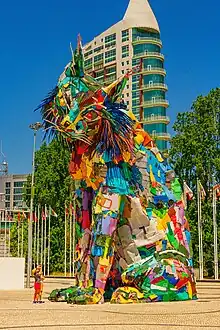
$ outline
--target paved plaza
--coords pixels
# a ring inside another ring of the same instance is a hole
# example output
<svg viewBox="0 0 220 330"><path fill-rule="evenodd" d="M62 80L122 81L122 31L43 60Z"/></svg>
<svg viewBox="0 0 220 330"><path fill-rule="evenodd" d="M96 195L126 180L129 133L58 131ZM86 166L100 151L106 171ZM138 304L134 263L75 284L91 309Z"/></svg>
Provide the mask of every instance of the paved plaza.
<svg viewBox="0 0 220 330"><path fill-rule="evenodd" d="M65 303L52 303L47 301L47 297L51 290L55 288L66 287L72 284L70 280L62 279L47 279L45 283L45 290L44 294L45 304L32 304L33 289L26 289L20 292L10 291L0 291L0 329L73 329L81 329L104 330L115 329L134 329L132 330L146 329L220 329L220 283L198 283L198 289L199 301L193 301L170 303L139 304L135 305L111 305L107 303L103 305L90 305L84 306L68 305Z"/></svg>

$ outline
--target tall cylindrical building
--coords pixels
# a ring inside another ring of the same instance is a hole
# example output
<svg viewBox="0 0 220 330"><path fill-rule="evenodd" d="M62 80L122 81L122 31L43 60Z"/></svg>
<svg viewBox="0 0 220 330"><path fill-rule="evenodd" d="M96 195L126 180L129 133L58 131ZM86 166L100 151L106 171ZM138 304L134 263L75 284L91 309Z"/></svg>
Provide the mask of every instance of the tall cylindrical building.
<svg viewBox="0 0 220 330"><path fill-rule="evenodd" d="M170 122L166 112L169 104L166 98L167 85L165 83L166 72L164 68L164 57L161 52L162 44L160 36L160 30L157 21L148 1L149 0L130 0L129 4L123 19L95 38L84 47L85 53L85 63L87 72L93 75L98 81L108 84L128 70L133 69L134 73L127 85L123 95L124 99L137 117L143 124L145 130L149 132L154 138L160 150L167 150L167 141L171 138L167 131L167 126Z"/></svg>

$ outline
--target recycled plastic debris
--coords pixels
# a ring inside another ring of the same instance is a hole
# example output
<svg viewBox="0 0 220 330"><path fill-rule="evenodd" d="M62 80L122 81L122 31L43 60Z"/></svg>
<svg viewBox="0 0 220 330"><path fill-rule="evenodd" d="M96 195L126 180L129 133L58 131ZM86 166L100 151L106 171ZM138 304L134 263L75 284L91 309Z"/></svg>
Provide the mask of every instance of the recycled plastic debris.
<svg viewBox="0 0 220 330"><path fill-rule="evenodd" d="M59 136L71 151L69 170L75 186L76 204L76 230L75 263L77 287L53 291L48 298L52 301L65 301L76 304L94 304L109 300L113 303L131 303L196 299L196 289L192 261L192 252L189 225L184 213L183 192L177 177L168 162L159 151L154 142L122 100L122 93L132 72L129 72L108 86L101 86L95 79L84 72L84 63L81 42L79 37L77 48L70 63L66 67L60 78L56 87L41 103L37 109L41 109L42 116L46 133L53 137Z"/></svg>

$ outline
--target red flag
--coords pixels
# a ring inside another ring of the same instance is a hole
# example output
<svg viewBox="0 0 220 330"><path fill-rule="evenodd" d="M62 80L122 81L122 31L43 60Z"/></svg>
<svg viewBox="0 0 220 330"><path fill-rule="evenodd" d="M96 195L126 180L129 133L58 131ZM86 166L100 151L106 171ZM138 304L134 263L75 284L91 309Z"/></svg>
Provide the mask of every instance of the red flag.
<svg viewBox="0 0 220 330"><path fill-rule="evenodd" d="M46 220L46 216L43 209L42 208L42 213L41 214L42 220Z"/></svg>
<svg viewBox="0 0 220 330"><path fill-rule="evenodd" d="M192 200L193 198L193 192L192 191L186 183L184 180L184 192L187 198L187 200Z"/></svg>
<svg viewBox="0 0 220 330"><path fill-rule="evenodd" d="M33 221L36 222L38 221L37 215L35 211L33 214Z"/></svg>
<svg viewBox="0 0 220 330"><path fill-rule="evenodd" d="M65 211L66 215L68 216L69 215L69 211L67 207L66 206Z"/></svg>
<svg viewBox="0 0 220 330"><path fill-rule="evenodd" d="M18 221L19 223L21 219L21 215L19 211L17 215Z"/></svg>

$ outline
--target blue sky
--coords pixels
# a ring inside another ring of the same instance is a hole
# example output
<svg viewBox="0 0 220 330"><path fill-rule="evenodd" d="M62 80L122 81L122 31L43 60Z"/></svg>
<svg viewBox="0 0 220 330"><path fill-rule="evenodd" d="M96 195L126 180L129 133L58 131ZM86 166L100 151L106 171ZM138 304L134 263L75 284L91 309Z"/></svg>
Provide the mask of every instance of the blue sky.
<svg viewBox="0 0 220 330"><path fill-rule="evenodd" d="M36 1L24 0L2 1L0 27L1 34L0 55L1 89L0 130L0 138L3 142L3 149L9 163L9 172L14 173L25 173L31 171L31 158L33 139L32 133L28 127L30 123L40 120L40 114L32 112L40 101L55 84L59 75L70 58L69 42L75 45L77 33L81 33L84 43L88 41L122 18L129 0L106 1L102 0L68 0L64 1L52 0L40 0ZM210 89L220 86L220 67L219 63L220 43L219 39L220 25L219 20L220 4L219 0L202 1L198 0L150 0L151 5L159 22L163 44L163 52L166 56L167 82L169 89L168 97L170 102L170 107L167 112L171 119L169 131L172 132L172 125L178 112L188 110L192 102L198 95L208 93ZM37 143L39 148L41 141L40 134Z"/></svg>

